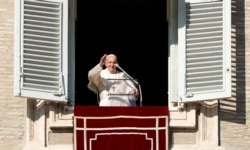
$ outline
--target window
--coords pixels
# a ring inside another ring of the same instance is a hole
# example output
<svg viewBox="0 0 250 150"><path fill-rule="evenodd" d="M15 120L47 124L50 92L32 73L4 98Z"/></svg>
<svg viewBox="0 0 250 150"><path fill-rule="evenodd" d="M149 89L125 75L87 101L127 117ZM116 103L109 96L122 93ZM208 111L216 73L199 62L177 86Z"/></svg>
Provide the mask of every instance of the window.
<svg viewBox="0 0 250 150"><path fill-rule="evenodd" d="M173 22L170 26L170 36L172 37L169 43L170 49L169 63L170 67L169 79L170 83L169 88L169 96L170 102L176 100L184 102L197 101L230 97L231 95L231 16L231 1L227 0L179 0L178 3L171 1L170 5L175 6L178 10L178 15L175 15L176 10L172 10L170 13ZM172 74L178 72L178 77ZM178 21L174 19L172 18L178 18Z"/></svg>
<svg viewBox="0 0 250 150"><path fill-rule="evenodd" d="M74 72L74 48L73 42L70 41L73 33L68 34L68 31L72 29L74 20L70 19L72 14L67 11L74 9L69 9L72 4L72 1L64 0L46 0L42 1L38 0L22 0L16 2L16 19L15 34L15 57L14 94L17 96L57 101L74 101Z"/></svg>

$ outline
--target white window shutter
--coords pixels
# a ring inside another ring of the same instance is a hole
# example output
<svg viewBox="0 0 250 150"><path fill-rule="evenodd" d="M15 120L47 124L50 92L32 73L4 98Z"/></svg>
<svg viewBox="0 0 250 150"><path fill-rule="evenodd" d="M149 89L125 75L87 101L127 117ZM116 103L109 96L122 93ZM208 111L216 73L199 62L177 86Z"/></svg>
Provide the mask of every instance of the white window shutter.
<svg viewBox="0 0 250 150"><path fill-rule="evenodd" d="M184 102L206 100L223 98L231 96L231 0L179 0L178 7L178 50L179 64L178 91L179 99Z"/></svg>
<svg viewBox="0 0 250 150"><path fill-rule="evenodd" d="M19 13L16 17L17 22L15 33L18 35L16 37L17 43L15 47L16 51L15 58L15 95L18 96L58 101L68 101L68 57L67 59L68 51L68 8L67 0L21 0L17 5Z"/></svg>

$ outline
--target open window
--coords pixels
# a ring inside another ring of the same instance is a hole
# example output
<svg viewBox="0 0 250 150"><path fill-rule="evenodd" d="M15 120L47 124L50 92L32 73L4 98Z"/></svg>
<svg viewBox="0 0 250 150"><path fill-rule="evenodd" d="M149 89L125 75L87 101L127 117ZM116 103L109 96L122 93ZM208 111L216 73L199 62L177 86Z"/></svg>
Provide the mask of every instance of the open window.
<svg viewBox="0 0 250 150"><path fill-rule="evenodd" d="M68 31L73 29L74 16L72 17L68 10L72 10L72 1L64 0L21 0L16 2L16 15L15 22L16 20L15 33L15 55L14 88L14 95L17 96L65 102L74 100L74 72L74 49L74 45L72 41L73 34Z"/></svg>
<svg viewBox="0 0 250 150"><path fill-rule="evenodd" d="M83 1L78 1L77 5L76 38L76 105L98 105L97 95L88 89L87 90L88 79L87 75L89 70L97 64L104 53L115 53L118 57L119 65L132 77L138 80L141 86L142 92L142 106L160 106L167 105L167 38L167 32L168 24L166 20L166 0L85 0ZM140 104L139 99L138 102L138 107Z"/></svg>

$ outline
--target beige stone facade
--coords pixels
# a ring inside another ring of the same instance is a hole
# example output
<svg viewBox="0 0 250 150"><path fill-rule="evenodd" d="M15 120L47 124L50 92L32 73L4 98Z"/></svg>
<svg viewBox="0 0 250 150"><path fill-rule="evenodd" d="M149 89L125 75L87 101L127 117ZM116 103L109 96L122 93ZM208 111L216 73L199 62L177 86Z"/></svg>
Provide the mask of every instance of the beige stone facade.
<svg viewBox="0 0 250 150"><path fill-rule="evenodd" d="M44 149L63 149L67 150L73 149L73 129L72 110L65 108L65 104L56 103L40 100L36 100L19 97L15 97L13 93L14 83L14 51L15 13L15 0L0 0L0 68L1 72L0 77L1 78L0 83L1 87L0 94L1 119L0 120L0 145L1 149L16 150L27 149L25 150Z"/></svg>
<svg viewBox="0 0 250 150"><path fill-rule="evenodd" d="M183 111L170 111L169 137L169 148L175 150L197 149L200 150L233 150L237 149L244 150L249 149L250 141L250 55L250 1L246 0L232 0L232 85L233 93L232 98L227 100L199 102L200 103L191 103L184 105ZM28 100L27 98L13 97L14 51L14 26L15 18L14 14L16 0L0 0L0 88L0 110L1 114L0 125L0 145L1 149L11 150L34 149L69 149L73 149L73 135L72 110L65 109L65 105L56 103L46 102L42 100Z"/></svg>
<svg viewBox="0 0 250 150"><path fill-rule="evenodd" d="M1 149L10 149L15 150L24 148L25 142L25 126L26 110L25 103L26 103L25 99L16 97L13 96L13 76L14 56L13 58L14 52L14 9L15 5L14 0L1 0L0 3L0 71L1 69L0 78L0 84L1 88L0 93L0 105L1 109L0 110L1 114L0 125L0 141Z"/></svg>
<svg viewBox="0 0 250 150"><path fill-rule="evenodd" d="M233 67L232 65L233 75L232 73L233 78L232 83L233 90L231 99L227 101L221 101L220 104L219 118L220 132L220 144L228 150L240 149L243 150L248 149L250 144L249 139L250 127L249 129L250 122L249 118L250 114L250 90L249 92L250 84L250 76L249 72L250 66L250 48L249 42L250 30L250 8L250 1L246 0L243 1L239 0L232 0L232 59Z"/></svg>

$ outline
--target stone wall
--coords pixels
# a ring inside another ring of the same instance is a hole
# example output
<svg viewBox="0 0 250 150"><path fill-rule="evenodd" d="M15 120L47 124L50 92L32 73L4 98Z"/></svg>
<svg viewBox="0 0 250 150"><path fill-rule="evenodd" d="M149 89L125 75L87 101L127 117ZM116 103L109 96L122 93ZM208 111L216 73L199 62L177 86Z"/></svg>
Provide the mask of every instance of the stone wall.
<svg viewBox="0 0 250 150"><path fill-rule="evenodd" d="M233 65L232 69L233 73L232 75L233 79L232 81L233 85L233 97L228 100L220 100L220 110L219 114L220 122L220 139L219 143L227 150L233 150L238 149L242 150L249 149L250 141L250 122L249 118L250 114L250 1L246 0L232 0L232 61Z"/></svg>
<svg viewBox="0 0 250 150"><path fill-rule="evenodd" d="M14 150L23 149L25 142L25 108L25 99L19 98L13 96L13 82L14 50L14 9L15 5L14 4L15 0L0 0L0 145L1 149L10 150Z"/></svg>

